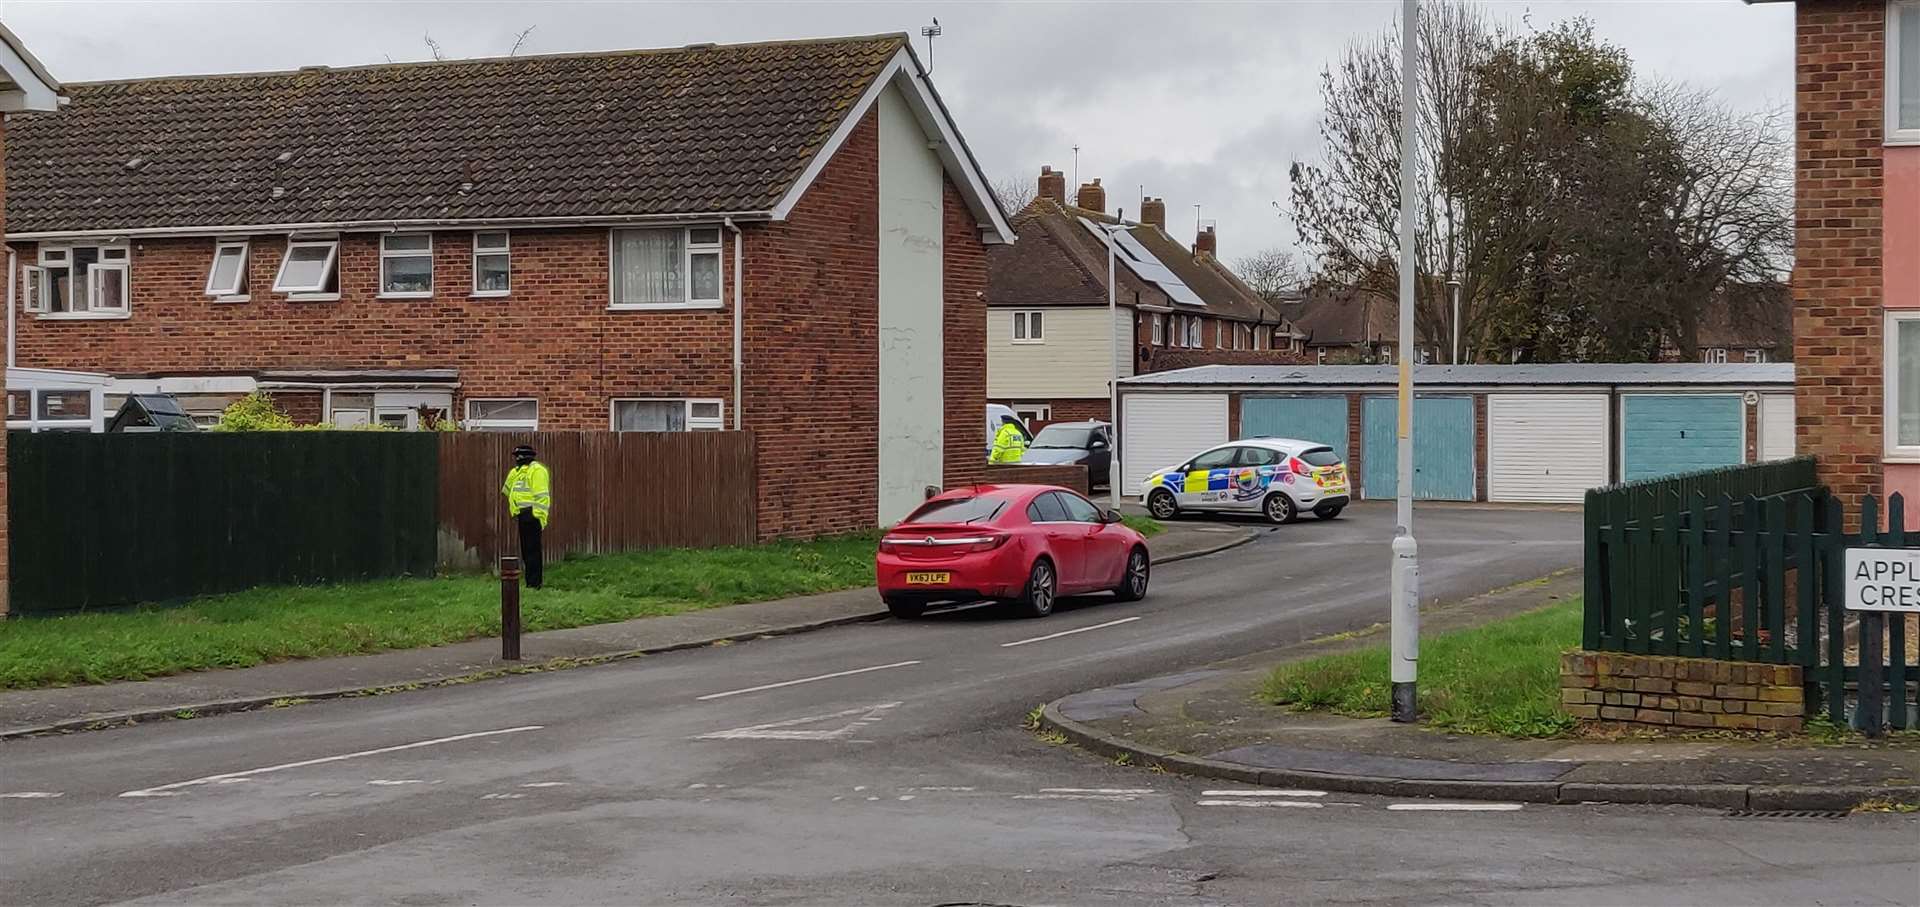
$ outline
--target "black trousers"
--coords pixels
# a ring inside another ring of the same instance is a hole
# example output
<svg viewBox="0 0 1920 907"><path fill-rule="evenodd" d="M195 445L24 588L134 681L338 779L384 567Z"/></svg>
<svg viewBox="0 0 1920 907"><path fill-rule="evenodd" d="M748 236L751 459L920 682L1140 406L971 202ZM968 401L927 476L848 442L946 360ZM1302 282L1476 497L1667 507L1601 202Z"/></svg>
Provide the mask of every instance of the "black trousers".
<svg viewBox="0 0 1920 907"><path fill-rule="evenodd" d="M520 555L522 560L525 583L528 588L540 588L543 584L543 574L542 527L538 520L531 512L524 511L516 515L520 541Z"/></svg>

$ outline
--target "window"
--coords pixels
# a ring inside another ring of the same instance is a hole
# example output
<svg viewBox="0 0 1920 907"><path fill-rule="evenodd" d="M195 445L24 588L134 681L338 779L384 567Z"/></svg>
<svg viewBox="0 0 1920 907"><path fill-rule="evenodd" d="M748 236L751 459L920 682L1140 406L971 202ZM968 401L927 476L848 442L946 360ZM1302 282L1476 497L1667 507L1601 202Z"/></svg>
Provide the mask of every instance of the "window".
<svg viewBox="0 0 1920 907"><path fill-rule="evenodd" d="M34 431L92 431L96 429L95 420L94 392L87 389L22 389L7 391L6 396L6 424L7 428Z"/></svg>
<svg viewBox="0 0 1920 907"><path fill-rule="evenodd" d="M248 291L247 270L249 242L241 241L216 241L214 254L205 290L206 295L225 301L244 301Z"/></svg>
<svg viewBox="0 0 1920 907"><path fill-rule="evenodd" d="M1418 355L1417 362L1421 364L1432 364L1435 351L1431 348L1418 348L1417 353Z"/></svg>
<svg viewBox="0 0 1920 907"><path fill-rule="evenodd" d="M1014 343L1044 343L1044 334L1043 311L1017 311L1012 313L1012 337Z"/></svg>
<svg viewBox="0 0 1920 907"><path fill-rule="evenodd" d="M1053 492L1038 495L1029 506L1026 514L1031 522L1069 522L1067 511Z"/></svg>
<svg viewBox="0 0 1920 907"><path fill-rule="evenodd" d="M1888 5L1887 91L1886 114L1887 141L1901 143L1920 143L1920 0L1893 0Z"/></svg>
<svg viewBox="0 0 1920 907"><path fill-rule="evenodd" d="M1195 348L1203 348L1202 332L1203 324L1202 320L1196 317L1190 317L1188 321L1188 346Z"/></svg>
<svg viewBox="0 0 1920 907"><path fill-rule="evenodd" d="M1156 346L1165 346L1165 327L1162 314L1154 313L1151 317L1151 345Z"/></svg>
<svg viewBox="0 0 1920 907"><path fill-rule="evenodd" d="M380 271L380 296L391 298L430 298L433 290L433 269L432 236L427 233L389 233L381 236Z"/></svg>
<svg viewBox="0 0 1920 907"><path fill-rule="evenodd" d="M22 298L25 311L51 316L72 317L125 317L129 312L129 251L127 246L41 246L38 255L39 265L22 269L27 285Z"/></svg>
<svg viewBox="0 0 1920 907"><path fill-rule="evenodd" d="M1743 352L1743 361L1750 363L1764 363L1769 361L1769 355L1767 349L1748 349Z"/></svg>
<svg viewBox="0 0 1920 907"><path fill-rule="evenodd" d="M974 497L942 500L925 504L901 523L990 523L1005 507L1008 502L1004 498L988 495Z"/></svg>
<svg viewBox="0 0 1920 907"><path fill-rule="evenodd" d="M1888 456L1909 460L1920 460L1920 310L1890 310L1886 314L1884 377L1886 401L1885 451Z"/></svg>
<svg viewBox="0 0 1920 907"><path fill-rule="evenodd" d="M494 232L478 232L473 235L473 274L472 295L485 297L492 296L506 296L510 291L510 268L509 235L506 231Z"/></svg>
<svg viewBox="0 0 1920 907"><path fill-rule="evenodd" d="M1225 338L1226 322L1216 322L1215 338L1216 344L1216 349L1224 349L1226 344ZM1237 342L1238 338L1236 332L1235 341Z"/></svg>
<svg viewBox="0 0 1920 907"><path fill-rule="evenodd" d="M308 240L292 239L289 243L273 287L274 292L293 294L297 297L338 294L337 259L339 244L338 239Z"/></svg>
<svg viewBox="0 0 1920 907"><path fill-rule="evenodd" d="M1019 418L1024 422L1028 424L1038 421L1051 421L1051 411L1050 404L1032 403L1014 403L1011 407Z"/></svg>
<svg viewBox="0 0 1920 907"><path fill-rule="evenodd" d="M721 237L719 228L619 229L612 232L612 306L626 308L719 307L722 299L721 259Z"/></svg>
<svg viewBox="0 0 1920 907"><path fill-rule="evenodd" d="M1728 354L1726 348L1713 348L1702 348L1700 358L1701 363L1724 363L1728 361Z"/></svg>
<svg viewBox="0 0 1920 907"><path fill-rule="evenodd" d="M466 403L465 429L475 431L533 431L538 429L538 404L536 398L514 399L469 399Z"/></svg>
<svg viewBox="0 0 1920 907"><path fill-rule="evenodd" d="M1320 364L1324 365L1326 363L1327 353L1326 347L1316 348L1316 364Z"/></svg>
<svg viewBox="0 0 1920 907"><path fill-rule="evenodd" d="M1069 492L1053 492L1052 494L1063 508L1068 520L1083 523L1103 523L1101 511L1094 505L1077 494Z"/></svg>
<svg viewBox="0 0 1920 907"><path fill-rule="evenodd" d="M1282 454L1274 449L1262 447L1248 446L1239 448L1239 453L1235 465L1239 466L1252 467L1270 466L1279 464L1282 459Z"/></svg>
<svg viewBox="0 0 1920 907"><path fill-rule="evenodd" d="M1233 334L1233 350L1242 350L1245 344L1245 336L1248 329L1243 325L1235 324Z"/></svg>
<svg viewBox="0 0 1920 907"><path fill-rule="evenodd" d="M612 402L611 411L612 431L649 431L662 432L717 430L724 428L722 400L646 399L617 399Z"/></svg>
<svg viewBox="0 0 1920 907"><path fill-rule="evenodd" d="M1378 359L1379 363L1384 364L1393 364L1393 346L1385 343L1379 346Z"/></svg>
<svg viewBox="0 0 1920 907"><path fill-rule="evenodd" d="M1232 466L1237 457L1240 448L1236 446L1216 449L1201 454L1193 460L1190 470L1207 470Z"/></svg>

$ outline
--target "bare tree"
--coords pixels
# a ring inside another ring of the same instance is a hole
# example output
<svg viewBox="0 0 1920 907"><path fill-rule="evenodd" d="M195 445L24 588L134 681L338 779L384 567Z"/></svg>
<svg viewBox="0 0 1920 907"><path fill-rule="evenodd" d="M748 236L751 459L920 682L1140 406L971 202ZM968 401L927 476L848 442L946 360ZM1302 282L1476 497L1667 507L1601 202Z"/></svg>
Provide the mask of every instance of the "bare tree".
<svg viewBox="0 0 1920 907"><path fill-rule="evenodd" d="M531 25L518 33L508 53L509 58L515 56L524 44L529 36L538 27L535 25Z"/></svg>
<svg viewBox="0 0 1920 907"><path fill-rule="evenodd" d="M1274 301L1286 294L1299 289L1304 281L1304 275L1293 253L1280 247L1269 247L1237 259L1233 264L1234 273L1266 300Z"/></svg>
<svg viewBox="0 0 1920 907"><path fill-rule="evenodd" d="M423 40L430 52L432 59L436 61L444 61L446 58L441 46L429 33L422 36Z"/></svg>
<svg viewBox="0 0 1920 907"><path fill-rule="evenodd" d="M1008 177L992 181L991 190L1007 212L1016 213L1026 208L1037 197L1037 187L1034 181Z"/></svg>

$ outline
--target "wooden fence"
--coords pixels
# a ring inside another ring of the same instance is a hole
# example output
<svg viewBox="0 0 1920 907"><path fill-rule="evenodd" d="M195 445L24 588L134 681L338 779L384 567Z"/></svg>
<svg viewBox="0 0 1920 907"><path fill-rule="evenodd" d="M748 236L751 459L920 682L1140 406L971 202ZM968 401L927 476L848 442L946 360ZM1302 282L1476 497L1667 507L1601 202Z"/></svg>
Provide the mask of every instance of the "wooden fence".
<svg viewBox="0 0 1920 907"><path fill-rule="evenodd" d="M756 480L754 438L751 432L616 433L612 432L453 433L439 436L438 563L451 567L485 566L517 550L517 535L499 488L512 463L511 450L519 444L530 444L553 474L553 514L542 545L548 558L659 547L704 547L752 544L756 535Z"/></svg>

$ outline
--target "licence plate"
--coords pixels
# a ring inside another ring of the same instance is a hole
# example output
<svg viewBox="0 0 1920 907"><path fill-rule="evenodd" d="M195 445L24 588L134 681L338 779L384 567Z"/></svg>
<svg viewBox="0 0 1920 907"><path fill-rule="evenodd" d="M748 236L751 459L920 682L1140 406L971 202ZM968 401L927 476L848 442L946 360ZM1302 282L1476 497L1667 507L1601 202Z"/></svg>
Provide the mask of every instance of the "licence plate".
<svg viewBox="0 0 1920 907"><path fill-rule="evenodd" d="M951 582L951 574L947 572L911 572L906 575L906 582L911 585L943 585Z"/></svg>

